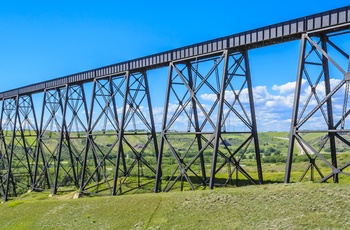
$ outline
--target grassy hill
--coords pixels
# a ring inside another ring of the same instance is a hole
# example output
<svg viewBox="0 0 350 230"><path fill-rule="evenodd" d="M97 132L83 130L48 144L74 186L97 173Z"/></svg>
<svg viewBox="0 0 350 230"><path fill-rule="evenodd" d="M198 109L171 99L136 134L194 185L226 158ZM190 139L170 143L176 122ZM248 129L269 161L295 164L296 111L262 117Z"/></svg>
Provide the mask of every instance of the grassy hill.
<svg viewBox="0 0 350 230"><path fill-rule="evenodd" d="M74 192L63 192L67 189L58 190L60 195L50 196L51 191L26 193L7 202L0 204L0 229L133 229L350 229L350 215L348 211L350 206L350 177L340 175L342 184L319 184L308 182L283 185L285 163L288 147L288 132L265 132L259 134L263 173L265 185L257 186L248 186L225 188L217 188L213 190L203 190L180 192L176 191L156 194L147 192L147 188L134 191L140 194L130 194L119 196L84 197L80 199L72 199ZM291 181L297 182L309 163L305 155L296 147ZM253 178L257 178L256 165L253 152L249 147L245 156L241 162L244 169L250 172ZM181 151L192 141L184 136L175 136L176 149ZM225 140L233 147L239 145L246 136L242 135L227 135ZM162 170L166 175L170 175L170 166L177 166L169 153L164 153L164 160L166 167ZM102 149L113 142L113 137L107 135L98 137L97 143ZM349 162L350 150L339 152L338 160L340 165ZM323 134L309 135L304 137L315 146L319 145ZM228 170L225 166L217 176L220 180L226 180ZM84 148L85 144L84 139L75 139L74 146L79 149ZM331 171L324 162L317 162L323 173L327 174ZM130 136L130 142L141 146L143 142L139 137ZM57 143L49 139L47 143L49 148L54 148ZM132 161L132 154L127 153L131 149L125 149L127 154L127 161ZM208 151L208 156L204 154L210 163L212 151ZM303 181L310 180L309 172ZM150 158L151 153L146 152L144 156ZM200 166L194 165L195 171ZM67 187L72 191L77 188ZM316 181L320 179L316 173ZM324 151L326 157L330 154ZM149 190L153 189L152 185Z"/></svg>
<svg viewBox="0 0 350 230"><path fill-rule="evenodd" d="M154 194L140 194L111 197L85 197L78 199L72 199L73 193L65 194L49 197L49 192L35 193L27 193L16 199L0 204L0 229L7 229L141 229L350 229L350 214L349 210L350 204L350 184L331 184L297 183L288 185L274 184L233 188L228 188L182 192L174 192Z"/></svg>

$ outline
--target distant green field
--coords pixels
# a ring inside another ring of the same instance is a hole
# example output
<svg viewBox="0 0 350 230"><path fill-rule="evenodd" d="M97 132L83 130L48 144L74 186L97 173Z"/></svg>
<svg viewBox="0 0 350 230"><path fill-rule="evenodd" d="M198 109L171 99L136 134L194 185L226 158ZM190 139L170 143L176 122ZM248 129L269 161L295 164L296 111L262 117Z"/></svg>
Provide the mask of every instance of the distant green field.
<svg viewBox="0 0 350 230"><path fill-rule="evenodd" d="M17 189L23 194L18 197L10 197L10 201L0 204L0 229L195 229L350 229L350 215L347 211L349 206L350 176L340 175L340 184L325 183L323 184L311 183L311 170L306 173L302 183L284 184L285 162L288 151L288 132L264 132L259 134L259 144L263 173L264 185L253 185L240 173L236 174L232 172L232 165L225 165L216 175L216 185L213 191L202 185L191 176L194 182L199 184L196 191L190 191L190 185L184 182L183 192L179 192L181 181L177 182L170 192L154 194L154 175L145 169L144 174L151 177L144 178L148 184L123 195L111 197L106 185L99 185L99 189L107 189L97 195L92 195L77 199L71 199L79 190L68 182L59 188L58 195L50 196L51 190L26 193L28 180L22 173L24 169L17 157L13 163L13 172L20 176L16 178L18 184L22 183L23 187ZM309 165L309 160L297 145L294 149L291 182L298 182ZM173 135L172 140L173 146L184 158L187 163L196 153L196 149L185 150L193 141L189 135ZM240 164L254 180L258 179L254 147L249 145L242 156ZM171 178L173 171L178 166L167 145L164 152L162 169L163 171L162 184L163 189L167 178ZM97 133L94 140L102 155L117 138L116 133ZM223 134L224 139L232 150L238 147L247 136L246 134ZM47 133L44 140L46 151L46 157L50 157L49 151L55 151L58 143L57 133ZM86 138L73 133L72 145L80 160L86 144ZM135 148L141 149L148 136L129 135L125 138ZM108 178L113 178L116 151L112 149L105 166ZM323 139L323 134L301 134L316 149ZM350 151L340 144L340 150L337 162L341 165L349 161ZM208 177L211 168L212 148L208 148L203 154ZM123 188L123 193L137 184L138 180L132 171ZM127 165L135 161L135 156L132 152L130 146L125 146L124 151ZM61 162L62 167L69 167L70 163L67 147L63 147ZM155 167L156 162L153 150L147 149L144 154L145 159ZM324 162L316 159L316 163L325 176L332 171ZM27 146L32 146L30 151L35 151L35 136L26 136ZM193 172L200 174L200 165L197 160L192 167ZM88 170L94 167L92 155L88 155ZM17 156L21 156L23 149L19 145L15 149ZM331 160L326 148L322 153L324 157ZM316 182L322 178L315 171L314 178ZM225 164L225 159L219 156L218 163ZM54 174L53 162L49 172ZM226 188L221 187L227 182ZM7 135L6 140L11 140Z"/></svg>
<svg viewBox="0 0 350 230"><path fill-rule="evenodd" d="M288 151L289 132L260 132L259 137L259 146L262 163L263 177L265 183L284 183L285 163ZM97 148L100 152L98 157L102 158L106 152L111 151L103 164L107 180L112 181L114 174L114 166L117 152L116 141L118 137L117 132L107 131L105 132L95 132L94 140ZM179 135L171 135L169 138L175 149L186 164L196 155L198 148L193 143L193 134L185 134ZM17 193L22 194L26 192L30 186L30 180L25 175L23 147L19 143L14 149L17 155L14 159L12 171L18 184ZM236 174L234 166L226 163L217 173L215 182L217 186L227 183L228 186L244 186L253 184L247 178L240 173ZM126 164L131 166L135 161L136 157L130 148L142 149L148 139L148 134L142 135L132 135L125 135L124 151ZM256 163L256 156L254 147L252 144L237 153L237 159L241 158L239 163L243 167L256 182L258 178ZM166 185L168 179L174 178L179 174L177 162L169 150L169 146L165 144L162 166L162 188ZM59 191L67 191L76 189L70 178L61 173L67 172L71 173L70 167L71 163L67 145L63 145L60 166L66 170L60 169L59 182ZM59 141L57 132L46 132L43 138L45 157L50 160L49 169L52 179L55 174L55 163L51 154L57 154L57 148ZM294 151L291 181L298 182L309 165L309 160L299 147L295 146ZM74 158L81 162L85 153L86 137L79 133L71 132L71 147L75 152ZM249 134L241 134L223 133L222 137L232 152L247 138ZM131 191L131 193L143 193L152 192L154 188L154 173L143 166L144 181L148 185ZM135 167L123 185L123 192L133 189L138 183L136 176L139 168ZM189 176L199 188L203 187L194 174L201 175L201 170L198 158L191 167L192 171L188 171ZM323 139L324 133L316 134L300 134L317 149ZM35 134L25 131L25 139L34 157L28 160L34 168ZM203 152L203 156L207 177L210 175L213 149L209 147ZM156 160L152 144L144 153L143 157L155 170ZM102 178L98 188L93 182L88 186L97 188L89 191L94 192L98 189L100 194L111 194ZM338 156L338 164L342 165L349 161L350 151L344 148ZM317 159L316 164L325 176L331 172L329 167L323 162ZM94 168L93 156L90 149L86 168L91 172ZM340 175L341 182L350 183L350 177ZM311 169L305 175L303 181L311 181ZM321 176L315 170L314 177L315 181L321 180ZM330 155L326 148L322 153L329 161ZM218 156L218 165L225 163L225 158ZM190 190L189 184L184 181L183 190ZM173 190L178 190L182 179L174 185ZM39 158L39 169L43 168L43 163ZM75 161L76 167L81 168L78 161ZM6 140L10 141L10 135L6 135ZM224 151L225 146L221 145L220 150ZM118 183L125 179L121 177ZM22 164L18 161L22 157ZM340 149L344 147L339 143ZM107 191L101 193L103 189ZM192 144L192 148L188 149Z"/></svg>

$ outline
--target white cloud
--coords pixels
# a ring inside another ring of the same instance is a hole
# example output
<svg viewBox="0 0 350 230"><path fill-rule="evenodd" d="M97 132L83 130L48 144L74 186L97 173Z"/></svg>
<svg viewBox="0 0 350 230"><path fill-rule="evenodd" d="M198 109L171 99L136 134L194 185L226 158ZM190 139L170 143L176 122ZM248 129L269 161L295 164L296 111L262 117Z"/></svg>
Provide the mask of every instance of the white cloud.
<svg viewBox="0 0 350 230"><path fill-rule="evenodd" d="M295 89L296 82L289 82L283 85L277 86L279 85L273 85L272 89L276 91L279 91L280 94L289 93L289 92L293 92Z"/></svg>
<svg viewBox="0 0 350 230"><path fill-rule="evenodd" d="M201 94L200 97L201 98L204 100L209 101L215 101L217 99L217 95L215 94L210 94L204 93L206 94Z"/></svg>
<svg viewBox="0 0 350 230"><path fill-rule="evenodd" d="M259 131L271 131L275 130L280 131L288 131L290 127L291 116L295 96L294 94L296 82L290 82L280 85L273 85L271 90L266 87L268 86L257 86L253 88L253 97L255 106L257 123ZM311 88L305 79L302 79L300 102L300 108L307 101L311 93ZM340 92L332 97L334 111L340 113L343 107L344 93L344 88ZM318 112L305 126L315 126L323 127L325 122L323 117L320 116L321 112ZM248 112L249 110L249 100L247 87L239 94L239 99ZM323 81L318 84L316 91L320 101L325 97L325 84ZM203 94L199 97L207 102L211 101L212 102L216 100L217 96L214 94ZM225 99L233 103L236 97L236 95L231 91L225 91ZM311 111L318 103L313 95L312 96L306 111ZM330 79L331 90L332 89L337 86L341 80L337 79ZM338 118L341 115L337 115Z"/></svg>

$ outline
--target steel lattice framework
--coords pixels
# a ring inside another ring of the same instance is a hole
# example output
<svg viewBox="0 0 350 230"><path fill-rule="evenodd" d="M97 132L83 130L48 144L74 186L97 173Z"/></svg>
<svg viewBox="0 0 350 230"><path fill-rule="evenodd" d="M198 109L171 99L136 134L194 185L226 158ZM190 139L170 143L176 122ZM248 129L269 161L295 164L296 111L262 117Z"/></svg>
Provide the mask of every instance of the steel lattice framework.
<svg viewBox="0 0 350 230"><path fill-rule="evenodd" d="M350 28L350 6L333 10L248 31L168 51L23 87L0 93L1 104L0 123L0 195L5 200L29 190L39 191L50 188L53 195L61 191L79 190L81 194L102 194L115 195L140 191L158 192L178 189L183 190L230 185L263 184L263 177L248 53L250 49L295 40L301 40L301 48L286 168L285 183L290 182L295 144L301 147L310 161L300 179L305 179L311 171L311 180L315 180L315 169L322 183L331 178L337 183L341 176L348 176L349 159L345 159L339 153L350 146L349 131L347 120L350 110L348 103L349 85L349 55L336 38L346 36ZM150 70L168 68L165 102L162 118L154 118L149 81ZM254 169L250 171L241 164L248 151L254 151ZM316 145L310 138L312 134L323 135L322 142ZM156 129L155 119L162 120L161 128ZM328 166L329 170L321 171L319 164ZM340 100L344 105L340 108L333 105ZM240 142L232 145L236 136L240 136ZM333 75L342 80L335 81ZM323 152L330 152L329 157Z"/></svg>
<svg viewBox="0 0 350 230"><path fill-rule="evenodd" d="M349 176L350 174L347 168L350 164L348 160L342 162L341 166L338 166L343 148L350 147L350 143L348 135L349 131L347 122L347 118L350 112L348 107L349 103L348 97L349 91L350 62L349 53L342 49L337 43L336 38L349 33L349 31L340 31L342 32L307 34L303 34L301 41L301 50L295 95L296 96L294 104L286 169L285 182L290 182L291 169L293 157L293 150L296 143L301 146L309 160L309 162L299 181L302 181L310 170L310 178L312 181L316 180L315 171L318 173L319 181L324 182L331 178L337 183L339 179L339 174ZM324 135L321 143L317 146L307 138L315 133ZM327 165L330 169L325 176L321 171L318 165L322 163ZM301 99L301 91L307 87L307 98ZM334 106L334 101L343 103L342 109ZM330 159L326 159L324 153L327 148L330 152ZM341 81L331 81L332 77Z"/></svg>
<svg viewBox="0 0 350 230"><path fill-rule="evenodd" d="M238 172L242 173L246 179L255 184L255 180L240 166L240 161L252 140L255 149L260 184L263 180L260 160L260 156L254 111L254 107L249 70L247 52L232 52L225 51L213 57L197 60L187 60L183 62L174 62L170 64L165 106L161 136L160 149L161 154L158 163L158 172L156 181L160 182L162 161L166 145L170 154L174 158L176 163L162 190L168 191L177 185L182 191L186 182L193 191L197 186L208 186L213 189L216 176L226 164L229 168L228 177L223 184L227 185L232 179L232 174L236 171L236 185L239 181ZM232 134L246 134L246 140L236 149L232 149L224 136L232 136ZM232 132L226 130L226 124L233 115L249 131L239 130ZM203 104L198 97L205 92L210 92L214 97L211 104ZM248 89L249 93L250 107L244 107L240 99L243 89ZM178 132L176 126L180 119L180 126L184 121L188 124L186 132ZM189 140L188 145L178 149L179 135L183 141ZM176 102L176 108L169 112L171 98ZM206 161L204 157L206 151L212 158ZM155 190L159 190L161 185L157 184ZM228 100L227 93L234 100ZM218 163L218 158L222 158L222 162ZM190 155L192 151L197 154ZM210 168L206 167L209 163Z"/></svg>

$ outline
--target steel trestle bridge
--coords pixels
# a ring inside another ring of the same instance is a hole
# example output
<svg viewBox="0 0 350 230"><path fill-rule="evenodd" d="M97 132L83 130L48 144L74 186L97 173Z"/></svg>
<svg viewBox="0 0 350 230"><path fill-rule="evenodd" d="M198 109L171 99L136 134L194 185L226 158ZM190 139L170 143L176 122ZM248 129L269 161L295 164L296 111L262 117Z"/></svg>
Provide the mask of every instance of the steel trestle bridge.
<svg viewBox="0 0 350 230"><path fill-rule="evenodd" d="M248 53L252 49L300 39L300 51L284 183L291 182L293 159L296 144L302 149L309 161L299 180L305 179L310 171L310 179L322 182L331 179L336 183L341 176L350 176L347 168L350 162L342 152L350 147L349 129L347 122L350 111L348 104L350 69L349 51L341 48L347 35L350 31L350 6L349 6L192 45L55 79L15 89L0 93L1 104L0 125L0 195L5 200L30 190L37 191L52 189L52 195L67 189L79 190L81 194L100 194L117 195L140 190L157 192L178 189L182 190L221 186L263 183L263 177ZM168 68L166 91L163 114L161 118L154 116L148 79L152 69ZM249 152L253 152L254 165L246 168L241 161ZM156 131L155 120L162 120L160 131Z"/></svg>

